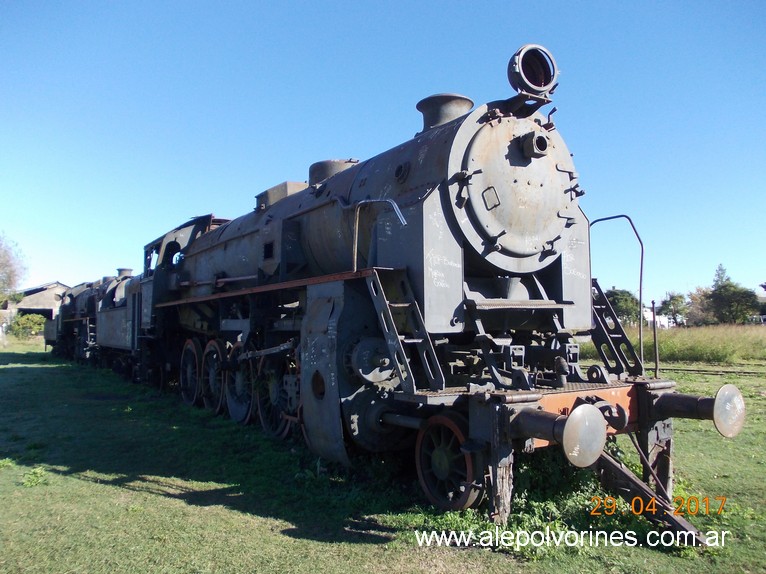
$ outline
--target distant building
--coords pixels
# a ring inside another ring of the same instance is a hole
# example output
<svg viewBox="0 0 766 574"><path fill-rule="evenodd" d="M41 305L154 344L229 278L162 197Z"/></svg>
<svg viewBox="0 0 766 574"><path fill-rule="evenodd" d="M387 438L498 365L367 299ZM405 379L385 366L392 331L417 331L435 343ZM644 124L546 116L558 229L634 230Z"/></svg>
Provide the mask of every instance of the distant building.
<svg viewBox="0 0 766 574"><path fill-rule="evenodd" d="M758 305L762 312L766 307L766 296L757 295ZM753 317L753 321L757 323L766 324L766 314L760 314Z"/></svg>
<svg viewBox="0 0 766 574"><path fill-rule="evenodd" d="M673 326L670 317L663 315L656 315L657 327L659 329L667 329ZM642 308L643 314L643 319L647 323L649 327L653 327L653 320L652 309L647 307Z"/></svg>
<svg viewBox="0 0 766 574"><path fill-rule="evenodd" d="M24 297L18 303L8 300L0 304L0 323L10 324L17 314L39 314L48 319L53 319L57 316L61 301L61 297L68 286L56 281L39 286L25 289L20 292Z"/></svg>

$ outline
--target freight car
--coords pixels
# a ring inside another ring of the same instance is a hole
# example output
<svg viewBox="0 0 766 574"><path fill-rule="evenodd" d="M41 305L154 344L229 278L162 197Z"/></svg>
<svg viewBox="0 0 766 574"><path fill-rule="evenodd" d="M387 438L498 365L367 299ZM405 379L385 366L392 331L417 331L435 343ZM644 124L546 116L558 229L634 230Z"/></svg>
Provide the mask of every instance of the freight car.
<svg viewBox="0 0 766 574"><path fill-rule="evenodd" d="M444 509L463 509L478 505L487 494L494 519L504 523L510 511L514 455L557 444L576 467L593 466L622 496L665 501L651 518L677 529L695 530L672 512L672 417L711 418L722 435L735 436L742 427L745 409L741 393L728 384L713 399L677 394L672 381L649 378L598 284L591 278L589 222L578 203L583 193L568 149L549 114L541 114L558 82L554 57L542 46L526 45L511 58L507 73L516 95L475 107L466 97L443 93L418 102L424 124L414 138L366 161L334 160L312 164L307 183L283 183L260 194L254 210L232 221L198 216L146 245L144 272L133 278L124 273L70 294L89 300L88 313L61 319L64 348L111 358L138 379L157 382L177 380L184 403L199 404L244 423L257 419L269 435L282 437L299 424L311 450L326 459L349 465L351 448L374 452L413 447L418 478L429 501ZM607 435L634 434L644 470L640 479L603 451ZM604 364L580 370L578 336L591 336ZM94 345L89 328L93 309L98 327ZM77 332L62 327L77 324Z"/></svg>

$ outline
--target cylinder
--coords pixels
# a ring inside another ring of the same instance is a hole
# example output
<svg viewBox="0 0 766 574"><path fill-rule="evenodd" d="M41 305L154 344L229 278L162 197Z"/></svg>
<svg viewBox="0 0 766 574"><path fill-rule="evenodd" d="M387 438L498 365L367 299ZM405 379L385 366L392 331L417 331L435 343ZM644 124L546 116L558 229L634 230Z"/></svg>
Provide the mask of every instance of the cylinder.
<svg viewBox="0 0 766 574"><path fill-rule="evenodd" d="M540 96L547 97L555 87L558 74L558 69L551 53L541 45L529 44L519 49L511 59L508 66L508 78L511 85L516 91Z"/></svg>
<svg viewBox="0 0 766 574"><path fill-rule="evenodd" d="M385 424L419 430L424 427L428 422L424 419L390 412L386 412L381 417L381 422Z"/></svg>
<svg viewBox="0 0 766 574"><path fill-rule="evenodd" d="M728 384L721 387L714 398L676 393L665 393L658 396L653 404L652 417L657 420L673 417L709 420L713 420L715 426L719 433L725 437L731 438L739 434L743 426L746 412L744 400L736 385Z"/></svg>
<svg viewBox="0 0 766 574"><path fill-rule="evenodd" d="M358 163L358 160L352 159L345 160L325 160L314 163L309 168L309 176L308 185L315 185L336 174Z"/></svg>
<svg viewBox="0 0 766 574"><path fill-rule="evenodd" d="M425 98L416 105L417 110L421 112L423 116L423 131L445 124L470 112L474 104L472 100L464 96L457 94L437 94Z"/></svg>
<svg viewBox="0 0 766 574"><path fill-rule="evenodd" d="M715 398L677 393L667 393L658 397L654 405L654 413L656 418L661 419L674 417L707 420L712 420L715 403Z"/></svg>
<svg viewBox="0 0 766 574"><path fill-rule="evenodd" d="M601 413L597 408L589 404L582 404L576 408L567 416L540 410L528 409L523 409L515 415L511 422L513 431L519 436L537 438L550 441L554 441L561 444L565 455L569 462L578 467L588 467L597 461L603 451L606 440L606 422Z"/></svg>
<svg viewBox="0 0 766 574"><path fill-rule="evenodd" d="M519 432L526 437L538 438L550 441L560 442L563 435L564 428L567 421L567 416L540 410L524 409L519 413L514 420L514 424Z"/></svg>

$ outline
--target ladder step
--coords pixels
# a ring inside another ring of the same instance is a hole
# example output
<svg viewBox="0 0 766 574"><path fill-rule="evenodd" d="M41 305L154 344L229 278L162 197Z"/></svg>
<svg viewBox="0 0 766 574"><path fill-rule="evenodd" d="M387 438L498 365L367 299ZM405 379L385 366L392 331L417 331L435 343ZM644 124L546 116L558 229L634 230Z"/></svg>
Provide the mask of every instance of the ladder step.
<svg viewBox="0 0 766 574"><path fill-rule="evenodd" d="M516 309L561 309L568 306L572 306L574 303L562 303L551 300L511 300L499 298L497 299L486 299L466 300L466 304L471 306L478 310Z"/></svg>
<svg viewBox="0 0 766 574"><path fill-rule="evenodd" d="M416 390L416 382L405 354L404 344L412 344L417 346L417 350L424 366L423 370L431 391L442 391L445 387L445 378L426 328L421 311L409 285L406 273L402 270L374 269L373 275L367 279L368 289L380 320L382 329L387 333L386 340L390 355L396 358L395 366L401 380L401 387L405 394L414 394ZM394 301L389 300L386 294L390 287L390 293L395 294ZM399 334L400 328L405 334Z"/></svg>

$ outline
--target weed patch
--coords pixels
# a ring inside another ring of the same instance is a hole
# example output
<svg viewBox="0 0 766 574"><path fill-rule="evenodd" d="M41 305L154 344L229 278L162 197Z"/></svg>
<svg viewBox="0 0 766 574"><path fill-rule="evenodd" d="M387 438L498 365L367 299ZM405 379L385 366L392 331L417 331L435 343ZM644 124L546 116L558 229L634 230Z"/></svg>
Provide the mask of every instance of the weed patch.
<svg viewBox="0 0 766 574"><path fill-rule="evenodd" d="M46 470L42 467L38 466L24 473L21 483L22 487L29 488L40 486L44 486L49 484L48 476Z"/></svg>

